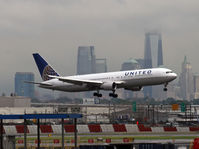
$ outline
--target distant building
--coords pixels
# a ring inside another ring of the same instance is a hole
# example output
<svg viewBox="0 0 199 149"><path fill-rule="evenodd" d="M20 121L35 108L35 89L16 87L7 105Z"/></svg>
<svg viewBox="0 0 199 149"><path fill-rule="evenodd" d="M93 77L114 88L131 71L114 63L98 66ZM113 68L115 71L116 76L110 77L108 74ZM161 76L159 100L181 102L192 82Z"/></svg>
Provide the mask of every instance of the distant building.
<svg viewBox="0 0 199 149"><path fill-rule="evenodd" d="M191 64L187 61L187 57L185 55L184 60L182 64L182 70L179 81L181 82L179 82L181 90L181 95L184 100L191 100L191 99L193 95L193 77L192 68Z"/></svg>
<svg viewBox="0 0 199 149"><path fill-rule="evenodd" d="M193 79L194 89L193 87L194 93L193 98L195 99L199 99L199 74L195 74L193 77Z"/></svg>
<svg viewBox="0 0 199 149"><path fill-rule="evenodd" d="M143 59L135 59L138 63L139 64L141 69L144 69L145 67L145 60Z"/></svg>
<svg viewBox="0 0 199 149"><path fill-rule="evenodd" d="M31 99L26 97L18 96L11 96L9 97L5 96L1 96L0 99L0 107L30 107L31 105Z"/></svg>
<svg viewBox="0 0 199 149"><path fill-rule="evenodd" d="M95 73L96 71L96 63L95 65L96 60L95 55L94 46L79 46L78 49L77 67L77 73L78 75L82 74L86 74Z"/></svg>
<svg viewBox="0 0 199 149"><path fill-rule="evenodd" d="M96 98L83 98L83 105L90 105L99 104L100 102L99 103L100 99Z"/></svg>
<svg viewBox="0 0 199 149"><path fill-rule="evenodd" d="M34 84L26 83L23 81L27 81L34 82L34 74L31 72L16 72L15 77L15 92L17 96L23 96L27 97L34 98L35 88L34 89Z"/></svg>
<svg viewBox="0 0 199 149"><path fill-rule="evenodd" d="M144 68L151 68L158 67L163 65L163 60L162 43L161 34L157 32L149 32L145 33L145 44L144 61ZM150 86L148 87L144 87L144 93L145 97L147 97L160 98L161 94L161 93L156 90L161 88L158 86L154 87Z"/></svg>
<svg viewBox="0 0 199 149"><path fill-rule="evenodd" d="M178 85L171 83L168 85L168 90L169 91L165 92L166 96L166 98L173 98L179 100L183 99L181 98L180 97L180 93L181 95L180 91L180 87Z"/></svg>
<svg viewBox="0 0 199 149"><path fill-rule="evenodd" d="M137 61L135 59L131 58L129 59L123 63L121 69L122 71L127 70L131 70L140 69L141 67Z"/></svg>
<svg viewBox="0 0 199 149"><path fill-rule="evenodd" d="M149 32L145 34L145 53L144 57L145 63L145 68L149 68L158 67L162 65L163 65L163 60L162 43L161 34L157 32Z"/></svg>
<svg viewBox="0 0 199 149"><path fill-rule="evenodd" d="M107 65L106 58L102 58L104 59L96 59L96 73L100 73L107 72Z"/></svg>

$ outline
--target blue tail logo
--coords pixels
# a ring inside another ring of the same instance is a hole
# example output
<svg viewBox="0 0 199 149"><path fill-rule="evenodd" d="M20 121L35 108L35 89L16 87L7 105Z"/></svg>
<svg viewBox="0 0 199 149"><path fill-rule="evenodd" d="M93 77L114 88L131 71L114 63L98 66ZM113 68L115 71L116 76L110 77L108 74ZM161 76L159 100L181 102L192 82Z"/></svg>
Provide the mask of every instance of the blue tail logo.
<svg viewBox="0 0 199 149"><path fill-rule="evenodd" d="M59 76L59 74L45 61L38 53L34 53L33 56L39 70L41 76L44 82L45 81L52 79L48 76L50 75L55 76Z"/></svg>

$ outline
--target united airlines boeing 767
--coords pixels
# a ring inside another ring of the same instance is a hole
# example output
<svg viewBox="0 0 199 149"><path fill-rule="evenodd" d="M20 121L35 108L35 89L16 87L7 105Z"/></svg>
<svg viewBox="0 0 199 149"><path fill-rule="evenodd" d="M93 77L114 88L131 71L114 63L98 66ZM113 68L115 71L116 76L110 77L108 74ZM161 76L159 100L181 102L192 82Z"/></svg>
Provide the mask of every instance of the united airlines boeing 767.
<svg viewBox="0 0 199 149"><path fill-rule="evenodd" d="M28 83L32 83L37 84L42 88L70 92L93 91L97 91L92 95L99 97L103 97L99 90L108 90L112 92L109 95L109 96L117 98L118 95L115 93L117 88L123 88L127 90L135 91L139 91L141 90L143 86L158 85L163 84L164 86L163 90L167 92L167 87L168 83L175 79L176 79L177 75L176 73L172 72L172 70L164 68L156 68L144 69L134 70L122 71L102 73L91 74L81 75L68 76L64 77L59 75L38 53L34 53L33 56L39 70L41 76L43 80L44 81L39 83L31 82Z"/></svg>

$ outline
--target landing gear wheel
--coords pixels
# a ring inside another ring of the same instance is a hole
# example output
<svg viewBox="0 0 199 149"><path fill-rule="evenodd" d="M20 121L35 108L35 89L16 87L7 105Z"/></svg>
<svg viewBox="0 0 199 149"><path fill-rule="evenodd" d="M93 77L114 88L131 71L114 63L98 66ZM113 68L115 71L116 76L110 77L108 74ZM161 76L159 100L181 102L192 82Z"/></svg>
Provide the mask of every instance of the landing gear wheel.
<svg viewBox="0 0 199 149"><path fill-rule="evenodd" d="M113 97L113 93L109 93L109 96L112 97Z"/></svg>
<svg viewBox="0 0 199 149"><path fill-rule="evenodd" d="M102 94L98 94L97 98L98 97L102 97Z"/></svg>
<svg viewBox="0 0 199 149"><path fill-rule="evenodd" d="M113 93L109 93L109 96L115 98L119 97L118 96L118 95Z"/></svg>
<svg viewBox="0 0 199 149"><path fill-rule="evenodd" d="M102 94L95 92L94 91L93 96L99 97L102 97Z"/></svg>
<svg viewBox="0 0 199 149"><path fill-rule="evenodd" d="M163 90L166 92L168 89L165 87Z"/></svg>
<svg viewBox="0 0 199 149"><path fill-rule="evenodd" d="M113 97L116 98L119 96L116 94L114 94Z"/></svg>

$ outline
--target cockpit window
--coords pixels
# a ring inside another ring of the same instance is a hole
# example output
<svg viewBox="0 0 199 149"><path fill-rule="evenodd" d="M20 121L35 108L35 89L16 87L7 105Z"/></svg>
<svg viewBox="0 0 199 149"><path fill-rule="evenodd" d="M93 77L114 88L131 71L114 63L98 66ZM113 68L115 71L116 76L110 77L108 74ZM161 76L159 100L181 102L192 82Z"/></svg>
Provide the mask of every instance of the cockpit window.
<svg viewBox="0 0 199 149"><path fill-rule="evenodd" d="M169 74L167 73L172 73L172 71L168 71L165 73Z"/></svg>

